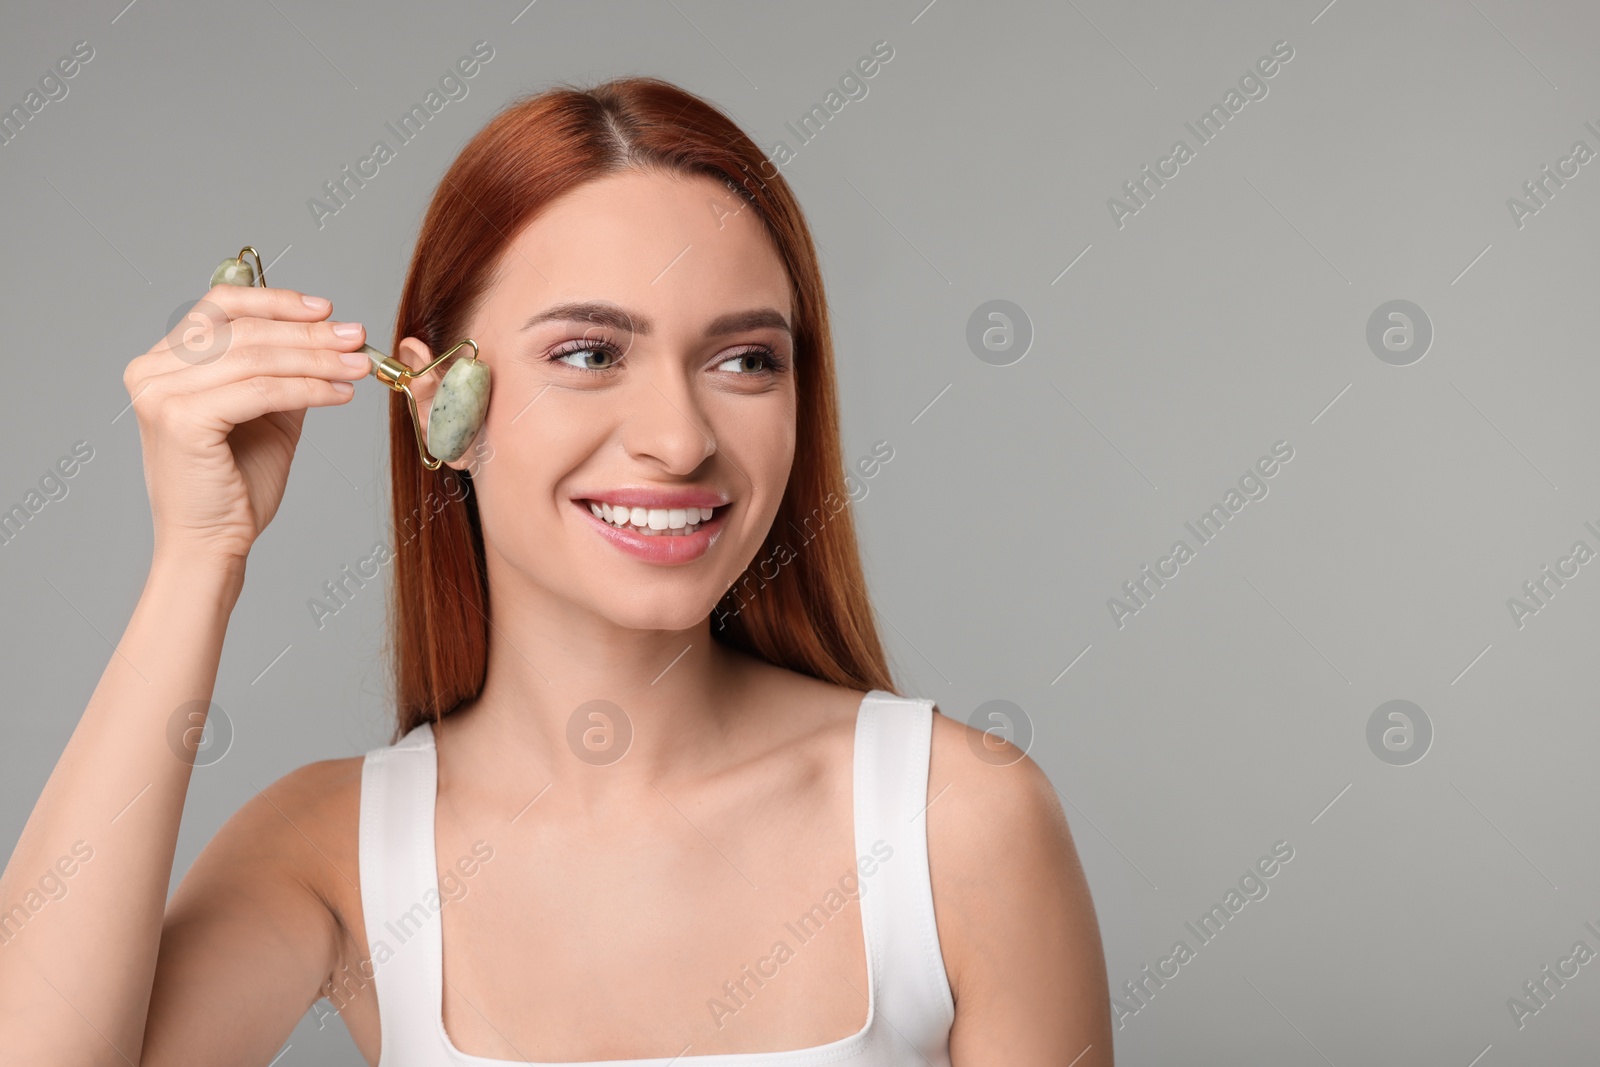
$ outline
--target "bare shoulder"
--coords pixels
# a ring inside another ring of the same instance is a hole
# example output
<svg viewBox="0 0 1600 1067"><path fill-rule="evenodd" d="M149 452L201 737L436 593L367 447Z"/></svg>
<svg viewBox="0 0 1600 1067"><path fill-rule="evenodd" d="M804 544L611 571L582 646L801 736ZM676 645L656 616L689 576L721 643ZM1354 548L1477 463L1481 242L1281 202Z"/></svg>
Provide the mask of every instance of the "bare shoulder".
<svg viewBox="0 0 1600 1067"><path fill-rule="evenodd" d="M1015 745L936 711L933 717L929 775L928 831L931 873L937 898L942 887L946 899L959 908L970 896L973 907L994 898L996 880L1006 880L1019 892L1038 892L1077 863L1070 830L1053 784L1036 762Z"/></svg>
<svg viewBox="0 0 1600 1067"><path fill-rule="evenodd" d="M307 899L322 905L333 925L343 925L351 903L360 907L357 869L361 756L315 761L288 772L254 794L224 823L193 864L168 906L168 924L181 923L214 908L218 897L227 895L290 908Z"/></svg>
<svg viewBox="0 0 1600 1067"><path fill-rule="evenodd" d="M285 821L293 814L302 815L325 827L355 831L358 822L360 785L364 755L315 761L296 768L273 782L254 799L263 801Z"/></svg>
<svg viewBox="0 0 1600 1067"><path fill-rule="evenodd" d="M962 1063L1067 1062L1082 1054L1079 1067L1111 1064L1109 1002L1102 945L1093 904L1059 794L1044 770L1017 746L938 712L933 717L927 816L929 871L938 935L958 1013L951 1034L952 1055Z"/></svg>
<svg viewBox="0 0 1600 1067"><path fill-rule="evenodd" d="M219 831L207 849L226 853L230 862L271 861L272 870L316 888L347 880L354 885L362 756L315 761L283 774L245 802Z"/></svg>

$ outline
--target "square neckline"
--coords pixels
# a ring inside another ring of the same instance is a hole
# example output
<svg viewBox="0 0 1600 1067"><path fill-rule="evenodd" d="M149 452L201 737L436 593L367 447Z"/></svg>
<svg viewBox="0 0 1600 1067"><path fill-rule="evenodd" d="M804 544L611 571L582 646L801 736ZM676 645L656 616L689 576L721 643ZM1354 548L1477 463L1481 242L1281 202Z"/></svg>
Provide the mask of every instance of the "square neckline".
<svg viewBox="0 0 1600 1067"><path fill-rule="evenodd" d="M438 964L436 974L430 974L430 1015L443 1049L455 1063L467 1067L677 1067L681 1065L704 1065L708 1067L797 1067L830 1062L859 1052L868 1040L878 1014L877 931L863 902L864 892L857 892L856 898L866 964L868 1009L864 1025L854 1033L820 1045L764 1052L736 1052L693 1055L681 1054L625 1059L544 1061L502 1059L467 1053L455 1046L443 1021L443 918L430 926L429 940ZM857 865L862 854L864 794L861 787L863 774L872 754L863 752L863 734L869 747L876 742L868 730L868 709L878 697L892 695L880 689L869 689L858 704L853 730L851 772L852 847ZM436 745L431 723L423 722L416 730L426 733L427 747L433 753L434 791L429 805L431 814L425 821L430 888L438 894L436 821L438 782Z"/></svg>

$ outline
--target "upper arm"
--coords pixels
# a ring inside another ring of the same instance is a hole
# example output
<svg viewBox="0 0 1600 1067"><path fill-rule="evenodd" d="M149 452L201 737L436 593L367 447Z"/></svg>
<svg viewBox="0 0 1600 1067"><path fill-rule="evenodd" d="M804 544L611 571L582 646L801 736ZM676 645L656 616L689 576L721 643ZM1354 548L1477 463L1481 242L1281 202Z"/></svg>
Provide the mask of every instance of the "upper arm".
<svg viewBox="0 0 1600 1067"><path fill-rule="evenodd" d="M936 713L931 761L927 829L937 928L957 1009L949 1043L955 1067L1047 1062L1078 1067L1108 1067L1113 1063L1109 997L1103 951L1093 904L1064 813L1051 782L1037 764L1010 744L988 745L994 761L977 758L967 739L979 731Z"/></svg>
<svg viewBox="0 0 1600 1067"><path fill-rule="evenodd" d="M264 1064L275 1056L334 969L340 946L340 919L329 898L330 879L355 880L354 833L349 814L353 772L355 796L359 795L359 759L316 762L284 776L251 798L222 827L197 858L169 902L164 921L145 1034L142 1064Z"/></svg>

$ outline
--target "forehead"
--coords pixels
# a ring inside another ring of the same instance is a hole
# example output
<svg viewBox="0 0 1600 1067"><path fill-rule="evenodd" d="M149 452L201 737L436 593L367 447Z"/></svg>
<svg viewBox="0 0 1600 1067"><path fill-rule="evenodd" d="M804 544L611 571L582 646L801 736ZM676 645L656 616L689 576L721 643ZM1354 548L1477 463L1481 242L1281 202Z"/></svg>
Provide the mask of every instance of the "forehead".
<svg viewBox="0 0 1600 1067"><path fill-rule="evenodd" d="M543 303L599 299L648 311L664 320L708 317L734 306L767 304L790 313L789 279L775 245L753 206L718 180L706 176L627 170L586 182L557 198L517 233L502 257L496 293L503 298Z"/></svg>

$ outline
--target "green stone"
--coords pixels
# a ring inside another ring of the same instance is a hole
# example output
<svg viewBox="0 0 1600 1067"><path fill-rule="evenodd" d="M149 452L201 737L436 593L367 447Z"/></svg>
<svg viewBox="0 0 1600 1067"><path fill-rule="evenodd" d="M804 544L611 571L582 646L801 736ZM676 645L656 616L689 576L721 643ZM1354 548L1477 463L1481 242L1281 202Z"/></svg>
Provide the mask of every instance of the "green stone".
<svg viewBox="0 0 1600 1067"><path fill-rule="evenodd" d="M216 269L211 277L210 285L214 287L220 284L251 287L254 283L254 272L248 263L238 258L230 258L223 261Z"/></svg>
<svg viewBox="0 0 1600 1067"><path fill-rule="evenodd" d="M430 454L441 462L452 462L465 453L484 421L489 395L489 369L481 360L458 357L445 374L431 403L428 416L427 441Z"/></svg>

